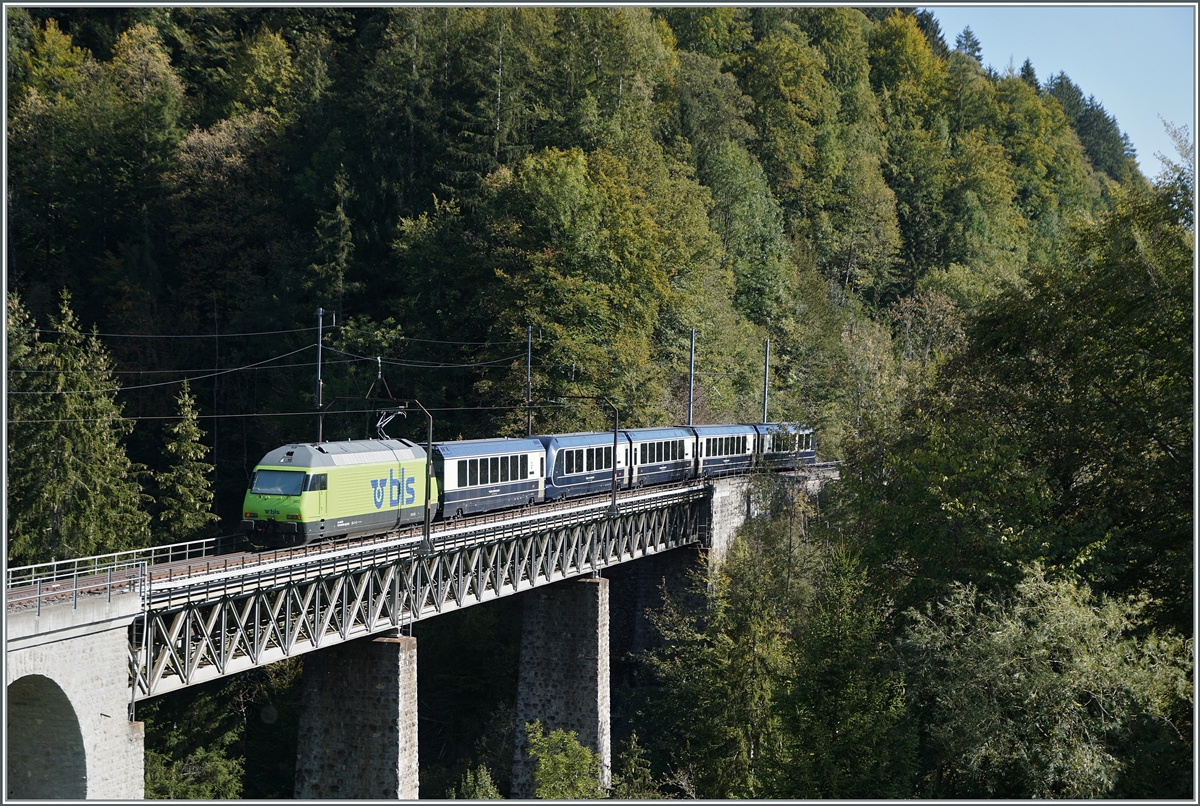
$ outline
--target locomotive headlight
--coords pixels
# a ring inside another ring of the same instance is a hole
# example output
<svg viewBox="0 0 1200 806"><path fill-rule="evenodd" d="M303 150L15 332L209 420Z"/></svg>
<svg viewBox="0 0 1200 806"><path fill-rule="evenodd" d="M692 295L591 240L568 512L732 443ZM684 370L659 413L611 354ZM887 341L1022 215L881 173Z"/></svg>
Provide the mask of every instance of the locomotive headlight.
<svg viewBox="0 0 1200 806"><path fill-rule="evenodd" d="M258 518L258 514L251 512L245 512L243 517L250 519L254 519Z"/></svg>
<svg viewBox="0 0 1200 806"><path fill-rule="evenodd" d="M300 519L300 515L298 514L289 514L286 516L288 520L298 520Z"/></svg>

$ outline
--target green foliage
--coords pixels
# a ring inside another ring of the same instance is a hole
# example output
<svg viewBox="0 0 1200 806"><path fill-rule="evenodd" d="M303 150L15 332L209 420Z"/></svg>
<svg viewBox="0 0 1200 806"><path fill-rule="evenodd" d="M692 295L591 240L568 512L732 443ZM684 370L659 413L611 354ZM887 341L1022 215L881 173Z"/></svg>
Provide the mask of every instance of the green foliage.
<svg viewBox="0 0 1200 806"><path fill-rule="evenodd" d="M657 669L681 691L645 748L632 744L613 781L619 793L852 797L913 795L912 714L901 707L902 676L885 647L899 608L935 601L962 582L1001 602L1032 560L1114 596L1151 594L1142 616L1159 629L1190 625L1190 298L1194 181L1189 156L1149 186L1114 118L1061 72L1040 86L1031 63L1002 74L981 65L982 46L967 29L950 51L932 11L889 8L28 8L8 13L9 276L28 311L9 303L10 446L8 559L21 562L142 545L148 532L138 468L171 454L160 504L181 535L204 531L208 509L235 518L249 460L282 442L311 437L312 419L269 416L312 406L311 371L268 360L312 346L312 313L319 305L338 314L326 399L393 393L436 407L439 439L524 433L524 336L532 324L536 431L608 428L608 407L567 395L606 395L631 427L685 419L689 330L697 329L697 422L758 419L762 339L772 338L771 417L816 424L823 457L846 456L840 491L823 514L845 541L784 543L780 525L751 527L715 588L711 621L676 604L661 623L672 644ZM296 708L294 684L257 681L199 709L192 745L147 744L154 792L179 796L290 795L289 740ZM429 791L447 791L487 766L503 793L515 728L507 697L445 668L435 674L446 758L422 766ZM1140 711L1107 751L1123 766L1109 793L1175 792L1186 742ZM116 369L157 379L258 364L177 389L131 382L117 407L113 390ZM370 436L367 419L329 414L325 436ZM214 453L205 456L195 414L254 415L249 421L213 419ZM117 339L110 355L82 330L214 339ZM184 404L190 412L172 432L154 424ZM270 700L277 723L247 716ZM243 727L231 745L222 707ZM131 432L122 410L148 419ZM65 333L33 334L35 319Z"/></svg>
<svg viewBox="0 0 1200 806"><path fill-rule="evenodd" d="M980 596L973 587L956 584L937 608L911 613L913 623L903 641L915 694L928 710L926 794L938 797L1111 798L1129 764L1122 752L1134 731L1152 729L1181 744L1181 726L1169 721L1176 711L1191 709L1192 644L1172 635L1134 636L1145 600L1094 600L1086 585L1048 578L1039 566L1028 568L1012 595L993 599ZM1187 797L1192 783L1177 770L1172 778L1138 794L1143 797ZM1176 746L1174 764L1182 767L1183 746Z"/></svg>
<svg viewBox="0 0 1200 806"><path fill-rule="evenodd" d="M664 645L647 660L661 686L652 691L649 712L667 782L689 797L811 798L816 797L897 797L909 793L913 743L903 698L903 686L884 660L879 605L854 554L835 543L825 548L809 533L810 504L784 493L773 518L748 522L713 579L696 581L710 592L691 608L671 602L653 618Z"/></svg>
<svg viewBox="0 0 1200 806"><path fill-rule="evenodd" d="M195 800L240 799L242 792L242 765L239 759L229 759L221 750L201 747L182 760L174 759L153 750L147 750L145 757L145 798L150 799Z"/></svg>
<svg viewBox="0 0 1200 806"><path fill-rule="evenodd" d="M633 732L620 749L612 778L612 785L609 795L612 799L625 800L639 800L658 799L662 797L658 786L653 777L649 761L643 747L639 744L636 732Z"/></svg>
<svg viewBox="0 0 1200 806"><path fill-rule="evenodd" d="M240 798L243 792L244 759L238 751L244 728L236 712L228 707L227 698L236 686L235 679L155 700L139 706L138 717L147 724L145 785L147 798L193 799Z"/></svg>
<svg viewBox="0 0 1200 806"><path fill-rule="evenodd" d="M481 800L502 799L502 796L494 783L486 766L481 765L474 770L469 769L464 773L463 778L457 788L447 793L449 799Z"/></svg>
<svg viewBox="0 0 1200 806"><path fill-rule="evenodd" d="M296 747L300 707L301 662L293 658L221 680L174 692L138 704L137 717L146 724L146 797L178 799L261 798L290 798L294 791Z"/></svg>
<svg viewBox="0 0 1200 806"><path fill-rule="evenodd" d="M132 428L122 417L122 408L116 401L117 383L111 358L95 336L82 334L70 304L70 294L62 294L59 313L48 322L55 338L44 340L15 294L8 298L9 367L7 392L9 419L7 558L11 566L93 555L148 545L150 520L144 509L148 499L140 488L142 469L127 458L122 440Z"/></svg>
<svg viewBox="0 0 1200 806"><path fill-rule="evenodd" d="M961 52L975 60L978 63L982 63L982 45L972 31L968 25L955 39L956 50Z"/></svg>
<svg viewBox="0 0 1200 806"><path fill-rule="evenodd" d="M605 797L605 791L600 782L600 759L597 754L580 744L576 732L557 729L546 736L539 721L525 724L527 753L534 762L535 797L539 799L569 800L576 799L597 799Z"/></svg>
<svg viewBox="0 0 1200 806"><path fill-rule="evenodd" d="M212 502L211 477L213 466L204 460L211 450L201 442L205 434L198 425L194 399L186 381L178 397L181 421L169 429L174 438L165 446L171 466L157 477L159 489L159 509L158 518L167 539L160 542L179 542L206 536L209 531L209 525L218 519L211 509Z"/></svg>

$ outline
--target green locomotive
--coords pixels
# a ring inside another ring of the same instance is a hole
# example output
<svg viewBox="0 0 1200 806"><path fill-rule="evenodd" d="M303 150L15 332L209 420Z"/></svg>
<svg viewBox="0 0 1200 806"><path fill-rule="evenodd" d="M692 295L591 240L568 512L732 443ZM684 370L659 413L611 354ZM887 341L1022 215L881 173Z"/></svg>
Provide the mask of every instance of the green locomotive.
<svg viewBox="0 0 1200 806"><path fill-rule="evenodd" d="M286 445L269 452L257 466L245 498L242 526L253 544L267 546L299 545L323 538L381 533L423 520L426 497L426 451L421 447L402 438ZM429 496L435 507L438 497L435 479Z"/></svg>

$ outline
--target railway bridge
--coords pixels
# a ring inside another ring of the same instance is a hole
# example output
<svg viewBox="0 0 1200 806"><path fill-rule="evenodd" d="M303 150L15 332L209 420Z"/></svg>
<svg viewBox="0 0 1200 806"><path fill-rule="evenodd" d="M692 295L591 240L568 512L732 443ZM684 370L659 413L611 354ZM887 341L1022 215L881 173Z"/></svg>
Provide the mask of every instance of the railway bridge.
<svg viewBox="0 0 1200 806"><path fill-rule="evenodd" d="M140 799L144 794L143 727L136 719L138 701L297 655L315 653L305 662L295 793L298 798L417 798L417 640L410 635L413 622L498 598L525 592L516 723L539 719L549 729L571 729L601 757L604 777L610 770L609 668L622 647L610 647L610 606L640 619L657 594L660 579L693 563L699 551L719 560L753 507L749 477L731 477L623 492L613 513L608 495L435 524L428 551L419 527L378 537L265 552L246 551L234 538L220 538L11 570L6 581L6 792L9 798ZM531 773L519 746L514 761L514 796L532 796ZM837 470L821 466L789 475L791 483L819 486ZM648 572L622 575L617 567L635 560Z"/></svg>

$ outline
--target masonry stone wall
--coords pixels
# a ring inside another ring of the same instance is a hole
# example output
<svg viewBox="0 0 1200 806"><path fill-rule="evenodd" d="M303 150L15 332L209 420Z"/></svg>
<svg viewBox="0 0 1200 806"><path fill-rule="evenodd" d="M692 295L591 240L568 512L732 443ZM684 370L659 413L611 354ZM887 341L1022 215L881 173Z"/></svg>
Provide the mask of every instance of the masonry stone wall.
<svg viewBox="0 0 1200 806"><path fill-rule="evenodd" d="M608 787L611 777L610 661L609 650L609 580L598 578L581 578L539 587L523 594L523 620L516 704L517 735L511 796L515 798L531 798L534 792L532 765L525 751L524 725L537 719L547 734L557 729L575 731L581 744L600 754L602 783Z"/></svg>
<svg viewBox="0 0 1200 806"><path fill-rule="evenodd" d="M137 594L114 594L111 603L105 595L81 597L77 607L65 602L43 607L40 615L33 609L6 613L6 671L8 750L6 759L8 797L56 797L63 792L89 799L141 799L144 794L144 736L142 723L129 721L128 627L141 609Z"/></svg>
<svg viewBox="0 0 1200 806"><path fill-rule="evenodd" d="M418 795L416 638L406 636L359 639L305 656L296 768L295 797L299 799L416 799Z"/></svg>
<svg viewBox="0 0 1200 806"><path fill-rule="evenodd" d="M709 558L711 564L718 565L722 563L727 555L738 530L754 512L752 499L749 494L751 481L749 476L735 476L713 480L712 486Z"/></svg>

